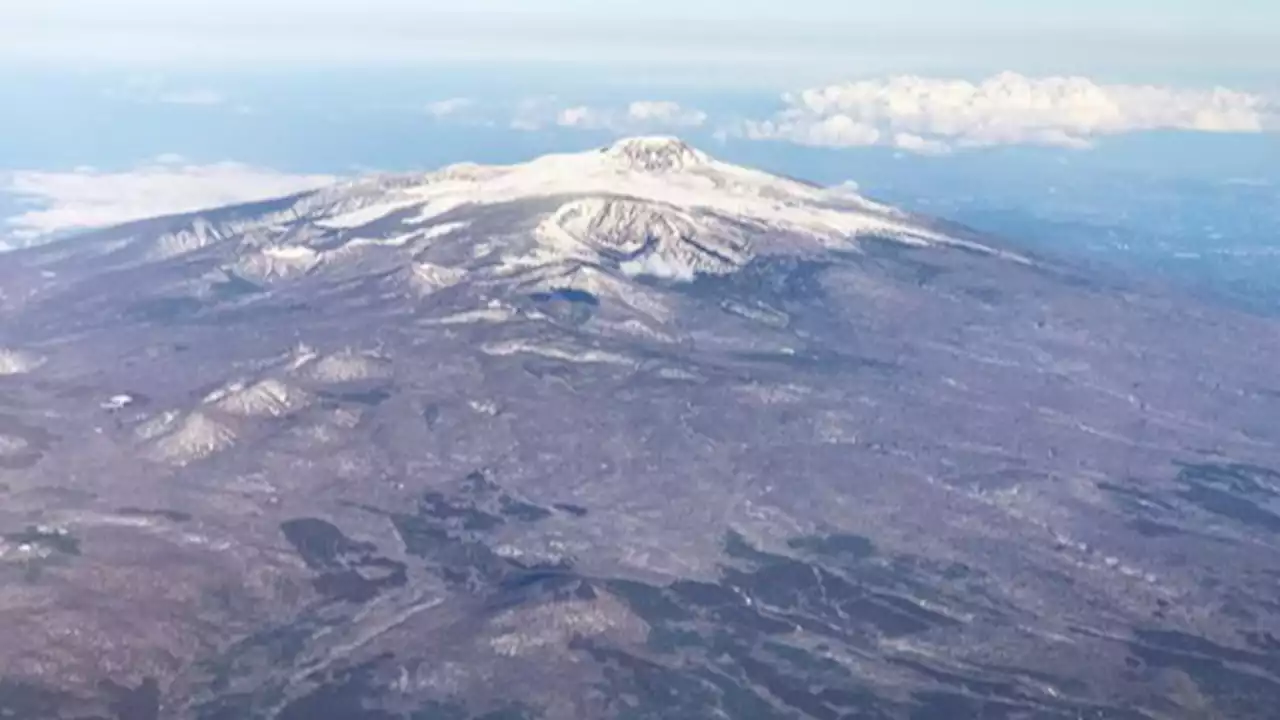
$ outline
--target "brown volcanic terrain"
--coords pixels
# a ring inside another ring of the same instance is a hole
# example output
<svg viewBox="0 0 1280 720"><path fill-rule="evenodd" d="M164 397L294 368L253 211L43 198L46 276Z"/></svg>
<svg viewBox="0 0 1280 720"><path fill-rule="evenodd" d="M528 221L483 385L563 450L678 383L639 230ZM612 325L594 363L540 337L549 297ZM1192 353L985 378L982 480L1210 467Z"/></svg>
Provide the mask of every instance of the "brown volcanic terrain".
<svg viewBox="0 0 1280 720"><path fill-rule="evenodd" d="M410 178L127 226L3 257L0 278L0 718L415 720L430 718L1269 718L1280 703L1280 440L1277 323L1138 285L1097 280L933 223L751 175L778 212L870 213L879 224L847 235L829 215L733 216L694 195L688 208L640 195L675 171L743 196L745 179L677 146L677 160L627 166L619 192L515 194L426 214ZM493 183L494 172L470 167L423 183ZM836 228L821 236L810 216Z"/></svg>

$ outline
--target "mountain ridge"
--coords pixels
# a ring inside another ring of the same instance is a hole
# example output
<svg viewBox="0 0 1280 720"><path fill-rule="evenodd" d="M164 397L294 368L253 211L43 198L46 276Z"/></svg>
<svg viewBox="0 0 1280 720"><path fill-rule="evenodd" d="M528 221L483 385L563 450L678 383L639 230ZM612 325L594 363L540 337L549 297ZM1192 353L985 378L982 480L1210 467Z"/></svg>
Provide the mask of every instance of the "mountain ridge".
<svg viewBox="0 0 1280 720"><path fill-rule="evenodd" d="M721 164L660 139L631 149L557 155L502 169L468 165L356 183L275 201L129 225L5 257L0 283L0 715L58 720L424 720L716 717L779 720L969 718L1179 720L1208 706L1226 716L1262 720L1280 703L1274 577L1280 577L1280 448L1273 365L1280 343L1274 322L1134 284L1122 288L1003 249L1000 243L834 191Z"/></svg>

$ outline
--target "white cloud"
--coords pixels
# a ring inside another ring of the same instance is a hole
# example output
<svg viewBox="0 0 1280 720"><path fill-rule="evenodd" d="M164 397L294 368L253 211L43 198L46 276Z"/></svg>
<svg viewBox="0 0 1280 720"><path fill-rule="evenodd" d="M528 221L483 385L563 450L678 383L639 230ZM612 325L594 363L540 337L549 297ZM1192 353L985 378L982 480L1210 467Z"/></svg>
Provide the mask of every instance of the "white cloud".
<svg viewBox="0 0 1280 720"><path fill-rule="evenodd" d="M550 124L554 124L559 111L560 104L558 99L553 95L530 97L519 101L514 109L509 125L511 129L527 131L532 131L540 129Z"/></svg>
<svg viewBox="0 0 1280 720"><path fill-rule="evenodd" d="M428 114L437 119L443 119L451 116L455 116L462 112L471 109L476 105L475 101L469 98L459 97L430 102L425 109Z"/></svg>
<svg viewBox="0 0 1280 720"><path fill-rule="evenodd" d="M1008 72L977 82L905 76L832 85L783 96L787 107L770 119L746 121L735 133L752 139L778 139L819 146L892 146L916 152L940 153L955 147L1024 144L1088 147L1096 137L1131 132L1166 129L1211 132L1260 132L1277 129L1277 107L1262 96L1228 89L1193 90L1141 85L1103 85L1081 77L1031 78Z"/></svg>
<svg viewBox="0 0 1280 720"><path fill-rule="evenodd" d="M673 101L657 100L641 100L632 102L623 108L595 107L582 105L563 107L556 104L554 98L541 98L522 102L511 125L515 129L534 130L550 126L588 130L603 130L621 134L661 129L700 127L708 121L706 112L685 107Z"/></svg>
<svg viewBox="0 0 1280 720"><path fill-rule="evenodd" d="M628 106L626 117L628 121L643 123L655 123L669 126L688 127L694 127L703 125L707 119L706 113L695 109L686 109L676 102L668 101L635 101Z"/></svg>
<svg viewBox="0 0 1280 720"><path fill-rule="evenodd" d="M12 194L32 209L2 221L17 238L28 239L82 229L108 226L149 217L195 211L207 208L279 197L329 184L338 179L327 175L291 174L229 162L201 165L187 164L179 155L163 155L132 171L106 172L89 168L80 168L69 172L19 171L0 175L0 192Z"/></svg>
<svg viewBox="0 0 1280 720"><path fill-rule="evenodd" d="M690 266L673 259L669 259L655 253L650 253L640 258L625 261L621 263L619 269L625 274L631 277L639 277L646 276L675 281L688 282L695 278L695 272Z"/></svg>

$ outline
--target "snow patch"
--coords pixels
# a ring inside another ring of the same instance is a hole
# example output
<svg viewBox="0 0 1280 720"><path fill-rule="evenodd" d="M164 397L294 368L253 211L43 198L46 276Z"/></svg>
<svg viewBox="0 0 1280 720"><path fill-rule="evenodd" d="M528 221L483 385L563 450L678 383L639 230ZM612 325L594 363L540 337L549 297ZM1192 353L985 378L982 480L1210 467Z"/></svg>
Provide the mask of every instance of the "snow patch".
<svg viewBox="0 0 1280 720"><path fill-rule="evenodd" d="M236 264L234 269L236 273L247 278L261 280L292 277L308 273L321 264L322 260L321 254L309 247L297 245L287 246L268 246L257 252L242 256Z"/></svg>
<svg viewBox="0 0 1280 720"><path fill-rule="evenodd" d="M412 241L418 239L421 235L414 233L405 233L384 238L364 237L353 238L340 247L336 252L348 251L368 247L388 247L397 248L406 246Z"/></svg>
<svg viewBox="0 0 1280 720"><path fill-rule="evenodd" d="M466 229L472 224L468 221L458 221L442 223L431 227L425 230L421 235L421 239L426 240L431 240L450 235L460 230Z"/></svg>
<svg viewBox="0 0 1280 720"><path fill-rule="evenodd" d="M27 450L31 445L21 437L0 434L0 457L19 454Z"/></svg>
<svg viewBox="0 0 1280 720"><path fill-rule="evenodd" d="M455 285L462 281L468 273L462 269L447 267L425 262L413 263L411 276L413 286L420 294L424 296Z"/></svg>
<svg viewBox="0 0 1280 720"><path fill-rule="evenodd" d="M323 382L343 382L387 377L391 370L389 361L385 358L372 353L347 349L324 357L306 367L307 373L312 379Z"/></svg>
<svg viewBox="0 0 1280 720"><path fill-rule="evenodd" d="M171 431L175 426L180 416L178 412L170 410L160 414L139 425L134 431L136 437L142 441L153 440Z"/></svg>
<svg viewBox="0 0 1280 720"><path fill-rule="evenodd" d="M0 348L0 377L27 374L41 367L45 362L44 358L31 352Z"/></svg>
<svg viewBox="0 0 1280 720"><path fill-rule="evenodd" d="M646 276L682 282L688 282L693 280L697 274L695 268L685 263L656 254L648 254L639 258L626 261L620 264L620 270L629 277L637 277Z"/></svg>
<svg viewBox="0 0 1280 720"><path fill-rule="evenodd" d="M421 325L432 326L440 326L461 325L477 323L500 323L510 320L516 316L514 309L504 306L493 306L485 308L460 312L436 318L429 318L421 321Z"/></svg>
<svg viewBox="0 0 1280 720"><path fill-rule="evenodd" d="M420 203L415 200L397 201L376 204L317 220L314 224L327 229L353 229L363 227L394 214L412 208Z"/></svg>
<svg viewBox="0 0 1280 720"><path fill-rule="evenodd" d="M309 401L307 394L276 379L266 379L250 385L235 383L205 399L207 403L228 414L253 417L284 417L306 406Z"/></svg>
<svg viewBox="0 0 1280 720"><path fill-rule="evenodd" d="M100 403L100 408L104 410L112 412L121 410L135 403L135 398L128 394L117 394Z"/></svg>
<svg viewBox="0 0 1280 720"><path fill-rule="evenodd" d="M506 356L524 353L570 362L591 364L595 363L629 365L637 364L634 359L626 355L595 349L570 349L538 344L522 340L513 340L482 345L481 352L494 356Z"/></svg>
<svg viewBox="0 0 1280 720"><path fill-rule="evenodd" d="M150 455L153 459L177 465L184 465L210 456L232 445L236 438L235 432L229 427L214 420L206 415L197 412L189 415L170 432L156 439L152 446Z"/></svg>
<svg viewBox="0 0 1280 720"><path fill-rule="evenodd" d="M221 241L223 237L219 230L202 217L197 217L188 228L161 236L154 244L149 254L151 260L162 260L176 257L190 253Z"/></svg>

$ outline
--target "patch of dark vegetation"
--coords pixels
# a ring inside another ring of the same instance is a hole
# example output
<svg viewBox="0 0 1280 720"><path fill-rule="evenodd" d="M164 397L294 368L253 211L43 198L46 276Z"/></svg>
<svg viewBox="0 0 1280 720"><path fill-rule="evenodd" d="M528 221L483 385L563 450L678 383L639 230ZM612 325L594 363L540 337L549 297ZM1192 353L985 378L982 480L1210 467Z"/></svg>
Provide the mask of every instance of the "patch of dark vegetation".
<svg viewBox="0 0 1280 720"><path fill-rule="evenodd" d="M705 646L705 642L701 635L696 631L673 626L658 625L650 628L646 642L646 648L653 653L662 654L672 654L680 652L685 649L695 650Z"/></svg>
<svg viewBox="0 0 1280 720"><path fill-rule="evenodd" d="M1252 527L1270 532L1280 533L1280 516L1250 500L1222 489L1206 486L1194 486L1179 492L1179 496L1206 511L1241 523Z"/></svg>
<svg viewBox="0 0 1280 720"><path fill-rule="evenodd" d="M317 689L289 703L275 716L275 720L403 720L403 716L375 706L378 700L384 694L377 681L377 674L381 665L392 658L387 654L356 666L335 670L310 679L320 685Z"/></svg>
<svg viewBox="0 0 1280 720"><path fill-rule="evenodd" d="M581 303L595 307L600 305L599 299L592 293L577 288L561 288L546 292L533 293L530 298L538 302L548 302L560 300L572 303Z"/></svg>
<svg viewBox="0 0 1280 720"><path fill-rule="evenodd" d="M435 701L431 701L408 716L408 720L472 720L465 707L454 703Z"/></svg>
<svg viewBox="0 0 1280 720"><path fill-rule="evenodd" d="M1206 463L1194 464L1180 464L1178 480L1187 485L1215 487L1221 490L1238 494L1263 497L1280 497L1280 472L1264 467L1241 463L1219 464Z"/></svg>
<svg viewBox="0 0 1280 720"><path fill-rule="evenodd" d="M431 491L424 494L419 506L419 515L425 515L456 529L481 532L488 531L500 526L505 522L502 516L479 509L474 503L464 499L448 499L443 493Z"/></svg>
<svg viewBox="0 0 1280 720"><path fill-rule="evenodd" d="M1258 713L1260 709L1280 707L1280 683L1273 678L1280 670L1280 655L1273 652L1256 652L1223 646L1204 638L1180 632L1137 630L1130 645L1130 653L1149 668L1181 671L1194 683L1195 694L1208 700L1222 717L1243 718L1264 717Z"/></svg>
<svg viewBox="0 0 1280 720"><path fill-rule="evenodd" d="M323 391L317 394L323 399L332 402L357 404L372 407L378 406L390 399L393 395L392 389L386 386L367 389L334 391Z"/></svg>
<svg viewBox="0 0 1280 720"><path fill-rule="evenodd" d="M517 561L510 561L511 567L497 584L487 601L487 606L490 611L530 604L579 600L593 600L598 596L591 583L572 570L572 564L567 562L547 565L524 566Z"/></svg>
<svg viewBox="0 0 1280 720"><path fill-rule="evenodd" d="M786 328L792 320L787 313L760 301L747 302L730 299L725 299L720 302L721 309L731 314L778 329Z"/></svg>
<svg viewBox="0 0 1280 720"><path fill-rule="evenodd" d="M770 639L790 637L799 629L841 643L862 643L875 636L898 637L956 625L957 621L892 592L851 581L847 576L819 564L756 549L739 533L729 532L725 543L727 556L751 567L722 567L719 582L678 580L662 588L634 580L611 580L605 586L650 626L649 647L658 652L686 652L699 646L719 655L741 645L774 648L779 662L802 661L806 666L794 668L797 673L834 672L832 664ZM836 558L855 566L873 556L874 550L867 539L848 534L794 539L791 546L806 548L819 557Z"/></svg>
<svg viewBox="0 0 1280 720"><path fill-rule="evenodd" d="M1047 720L1074 720L1078 715L1062 713L1042 713L1035 715L1027 714L1031 709L1023 705L1011 703L1006 701L972 697L964 694L941 691L926 691L913 694L912 699L915 705L910 714L910 720L956 720L960 718L981 718L985 720L1020 720L1026 717L1035 717Z"/></svg>
<svg viewBox="0 0 1280 720"><path fill-rule="evenodd" d="M843 562L864 560L876 554L876 549L871 540L863 536L839 533L835 534L811 536L794 538L788 541L788 546L803 553L826 557Z"/></svg>
<svg viewBox="0 0 1280 720"><path fill-rule="evenodd" d="M909 670L934 682L955 690L977 695L1001 697L1008 700L1017 699L1027 699L1026 694L1015 681L987 679L933 667L921 661L898 658L888 658L890 663Z"/></svg>
<svg viewBox="0 0 1280 720"><path fill-rule="evenodd" d="M350 568L323 573L313 581L314 588L323 595L334 600L357 603L365 603L375 598L385 589L404 586L407 582L407 569L402 563L382 558L377 558L363 563L360 570Z"/></svg>
<svg viewBox="0 0 1280 720"><path fill-rule="evenodd" d="M583 506L567 503L555 503L552 507L557 510L571 515L578 518L587 517L589 510Z"/></svg>
<svg viewBox="0 0 1280 720"><path fill-rule="evenodd" d="M178 322L191 319L198 315L204 306L202 301L193 297L161 297L145 299L131 305L124 311L127 318L135 321L169 323Z"/></svg>
<svg viewBox="0 0 1280 720"><path fill-rule="evenodd" d="M756 564L781 560L785 559L785 557L761 551L754 547L745 537L735 530L729 530L725 535L724 542L725 552L731 558L748 561Z"/></svg>
<svg viewBox="0 0 1280 720"><path fill-rule="evenodd" d="M539 311L561 322L576 326L584 324L593 318L600 305L600 299L590 292L573 288L562 288L550 291L533 293L530 298L537 306Z"/></svg>
<svg viewBox="0 0 1280 720"><path fill-rule="evenodd" d="M769 701L741 682L709 669L672 667L585 640L576 640L570 647L585 653L600 665L610 700L610 714L618 717L639 720L666 720L672 718L709 718L713 717L748 718L755 720L784 720L792 716L782 712Z"/></svg>
<svg viewBox="0 0 1280 720"><path fill-rule="evenodd" d="M0 456L0 469L13 470L25 470L34 467L44 456L42 452L30 450L23 452L18 452L2 456Z"/></svg>
<svg viewBox="0 0 1280 720"><path fill-rule="evenodd" d="M1175 506L1154 494L1129 485L1125 485L1104 481L1096 483L1097 488L1110 494L1127 510L1138 512L1150 511L1156 509L1168 512L1176 512Z"/></svg>
<svg viewBox="0 0 1280 720"><path fill-rule="evenodd" d="M1187 531L1175 526L1158 522L1144 518L1140 518L1129 521L1126 525L1131 529L1148 538L1168 537L1185 535Z"/></svg>
<svg viewBox="0 0 1280 720"><path fill-rule="evenodd" d="M253 698L245 694L235 694L200 706L196 711L196 720L265 720L265 713L255 712Z"/></svg>
<svg viewBox="0 0 1280 720"><path fill-rule="evenodd" d="M229 273L226 279L212 284L211 288L213 297L217 300L229 300L260 295L266 292L264 288L234 273Z"/></svg>
<svg viewBox="0 0 1280 720"><path fill-rule="evenodd" d="M693 619L693 614L680 605L666 589L637 581L618 579L607 582L607 589L626 603L633 613L653 626L658 626L671 622L681 622Z"/></svg>
<svg viewBox="0 0 1280 720"><path fill-rule="evenodd" d="M537 522L550 517L553 513L545 508L521 501L504 494L500 499L500 511L503 516L527 522Z"/></svg>
<svg viewBox="0 0 1280 720"><path fill-rule="evenodd" d="M456 588L479 592L500 582L510 565L482 542L458 537L430 516L418 515L394 514L391 519L408 553L427 561L429 566L437 570L443 578Z"/></svg>
<svg viewBox="0 0 1280 720"><path fill-rule="evenodd" d="M745 599L733 590L716 584L686 580L682 580L671 583L669 589L680 601L702 608L716 608L741 604Z"/></svg>
<svg viewBox="0 0 1280 720"><path fill-rule="evenodd" d="M542 714L525 703L506 701L488 702L488 707L474 712L461 703L441 700L427 700L413 709L405 709L401 691L393 689L399 674L394 654L384 653L358 663L314 672L304 679L312 688L303 695L289 698L275 691L262 696L232 694L197 708L196 716L201 720L482 720L537 720ZM394 707L388 703L391 698L398 699ZM273 707L278 707L279 711L267 711Z"/></svg>
<svg viewBox="0 0 1280 720"><path fill-rule="evenodd" d="M819 566L794 560L786 560L764 566L752 573L730 569L725 572L724 581L772 607L789 610L788 618L806 616L832 627L842 628L847 632L863 632L873 630L890 638L918 633L935 627L956 625L955 620L927 609L910 600L889 593L855 585L845 578Z"/></svg>
<svg viewBox="0 0 1280 720"><path fill-rule="evenodd" d="M1268 468L1240 463L1217 464L1211 463L1181 464L1176 480L1184 487L1177 495L1205 511L1267 532L1280 532L1280 515L1267 508L1265 504L1280 499L1280 473Z"/></svg>
<svg viewBox="0 0 1280 720"><path fill-rule="evenodd" d="M320 573L312 582L317 592L333 600L360 603L368 602L379 595L383 590L403 586L407 583L407 568L403 563L374 555L378 548L372 543L353 541L330 522L314 518L300 518L281 523L281 530L309 568Z"/></svg>
<svg viewBox="0 0 1280 720"><path fill-rule="evenodd" d="M737 657L748 679L788 706L800 711L805 717L820 720L843 720L847 718L886 719L890 718L887 707L874 693L853 684L849 678L844 678L838 687L830 687L810 676L803 674L792 675L781 671L777 666L750 656Z"/></svg>
<svg viewBox="0 0 1280 720"><path fill-rule="evenodd" d="M356 542L347 537L341 530L331 523L317 518L301 518L283 522L280 527L285 537L293 546L309 567L315 570L341 568L340 560L348 556L366 553L376 549L373 544Z"/></svg>
<svg viewBox="0 0 1280 720"><path fill-rule="evenodd" d="M15 545L26 545L42 548L55 553L70 556L78 556L82 553L80 540L71 535L67 530L60 528L51 528L40 526L29 526L24 531L2 535L5 540Z"/></svg>
<svg viewBox="0 0 1280 720"><path fill-rule="evenodd" d="M191 322L219 326L226 326L244 323L248 324L265 322L269 319L280 318L285 318L303 313L312 312L316 308L305 302L297 301L295 302L233 306L229 309L220 309L204 317L193 318Z"/></svg>
<svg viewBox="0 0 1280 720"><path fill-rule="evenodd" d="M756 256L736 272L725 275L698 275L693 282L682 286L682 290L695 296L709 298L718 304L726 300L752 305L763 302L778 306L783 312L788 305L800 304L811 305L818 303L826 296L821 285L821 273L830 266L829 262L782 256Z"/></svg>
<svg viewBox="0 0 1280 720"><path fill-rule="evenodd" d="M959 621L929 609L899 591L903 588L967 581L981 576L966 566L907 556L885 557L867 537L836 533L794 538L786 546L804 555L796 557L756 549L741 533L728 532L724 551L733 564L722 568L718 581L680 579L665 585L618 579L607 580L603 586L650 627L646 650L659 659L648 659L582 642L575 645L603 664L611 695L623 697L615 713L621 717L767 717L852 719L1004 717L1010 720L1100 718L1147 720L1141 712L1097 705L1044 693L1043 684L1065 687L1058 677L1036 680L1027 672L993 669L944 670L917 660L898 659L898 668L916 679L909 703L882 695L827 653L829 647L874 647L876 637L898 637L957 625Z"/></svg>
<svg viewBox="0 0 1280 720"><path fill-rule="evenodd" d="M162 509L146 509L128 506L119 508L115 511L119 514L127 517L150 518L158 518L170 521L176 523L184 523L192 520L193 516L189 513L172 510Z"/></svg>
<svg viewBox="0 0 1280 720"><path fill-rule="evenodd" d="M522 362L521 367L528 375L539 380L551 378L565 382L570 382L574 375L576 370L563 361L547 358L533 358Z"/></svg>
<svg viewBox="0 0 1280 720"><path fill-rule="evenodd" d="M200 720L219 720L225 717L237 720L261 717L253 712L253 707L269 705L281 699L284 685L273 682L263 683L262 678L275 668L295 666L303 656L313 638L327 626L342 619L323 620L313 611L306 611L293 622L264 628L240 640L213 656L201 659L192 667L205 678L204 684L211 696L192 698L196 716Z"/></svg>
<svg viewBox="0 0 1280 720"><path fill-rule="evenodd" d="M1005 298L1005 294L997 288L991 287L966 287L961 289L962 293L979 301L989 306L998 305Z"/></svg>
<svg viewBox="0 0 1280 720"><path fill-rule="evenodd" d="M1243 638L1251 647L1269 654L1280 656L1280 638L1269 632L1249 632L1243 634Z"/></svg>
<svg viewBox="0 0 1280 720"><path fill-rule="evenodd" d="M464 479L464 491L473 495L485 495L497 493L501 490L501 486L489 478L483 471L475 470L468 474Z"/></svg>
<svg viewBox="0 0 1280 720"><path fill-rule="evenodd" d="M486 712L484 714L474 716L474 720L536 720L542 715L533 709L523 705L517 704Z"/></svg>
<svg viewBox="0 0 1280 720"><path fill-rule="evenodd" d="M108 709L120 720L160 720L160 691L158 683L155 678L147 678L136 689L121 685L108 680L101 683L100 688L108 699Z"/></svg>
<svg viewBox="0 0 1280 720"><path fill-rule="evenodd" d="M438 491L430 491L423 494L418 505L416 516L452 533L484 533L502 526L509 520L524 522L539 522L555 515L554 510L519 498L505 491L482 472L477 471L470 474L464 479L458 492L450 494Z"/></svg>
<svg viewBox="0 0 1280 720"><path fill-rule="evenodd" d="M530 567L517 560L498 555L483 540L484 535L508 522L540 522L555 514L551 509L517 498L480 471L474 471L462 480L456 492L449 494L438 491L424 492L414 513L392 513L388 514L408 553L425 560L430 567L455 588L481 595L492 595L499 604L512 602L513 591L524 583L538 586L544 590L560 583L578 588L579 578L568 573L571 566L567 561L559 565ZM547 592L539 592L538 597L547 597Z"/></svg>
<svg viewBox="0 0 1280 720"><path fill-rule="evenodd" d="M948 268L931 261L927 258L937 258L937 252L921 252L919 248L911 247L892 238L879 238L871 236L861 246L863 253L861 257L853 255L853 259L861 264L873 263L879 270L887 272L891 277L909 282L921 287L929 285L936 279L949 272Z"/></svg>
<svg viewBox="0 0 1280 720"><path fill-rule="evenodd" d="M82 705L81 701L73 695L24 682L4 678L0 678L0 718L19 720L40 720L62 718ZM85 718L85 720L107 720L98 718Z"/></svg>

